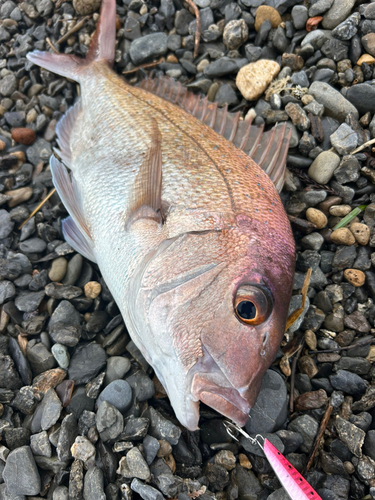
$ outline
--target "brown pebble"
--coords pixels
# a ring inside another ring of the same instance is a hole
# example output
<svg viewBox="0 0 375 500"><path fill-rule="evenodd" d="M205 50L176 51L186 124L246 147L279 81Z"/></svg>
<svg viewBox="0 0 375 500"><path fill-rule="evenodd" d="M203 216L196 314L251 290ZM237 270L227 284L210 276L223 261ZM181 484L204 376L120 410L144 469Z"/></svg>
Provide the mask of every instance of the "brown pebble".
<svg viewBox="0 0 375 500"><path fill-rule="evenodd" d="M315 333L311 330L306 330L305 333L305 341L308 346L311 350L316 350L317 348L317 341Z"/></svg>
<svg viewBox="0 0 375 500"><path fill-rule="evenodd" d="M166 62L169 63L178 63L178 59L177 58L174 54L169 54L166 59Z"/></svg>
<svg viewBox="0 0 375 500"><path fill-rule="evenodd" d="M301 373L307 374L310 377L308 378L312 378L318 373L318 369L313 359L309 356L305 355L306 356L301 356L299 360L298 361L298 366Z"/></svg>
<svg viewBox="0 0 375 500"><path fill-rule="evenodd" d="M375 345L371 345L373 346L370 346L369 352L367 356L366 355L366 359L370 361L371 362L375 362Z"/></svg>
<svg viewBox="0 0 375 500"><path fill-rule="evenodd" d="M356 287L358 287L362 286L365 282L365 275L362 271L355 269L346 269L344 272L344 276L347 281L351 284Z"/></svg>
<svg viewBox="0 0 375 500"><path fill-rule="evenodd" d="M314 224L315 224L318 229L322 229L326 227L327 223L327 218L325 214L321 211L314 208L308 208L306 212L306 219Z"/></svg>
<svg viewBox="0 0 375 500"><path fill-rule="evenodd" d="M321 21L322 21L323 17L321 16L314 16L316 17L309 18L306 23L306 31L309 32L314 31L318 26Z"/></svg>
<svg viewBox="0 0 375 500"><path fill-rule="evenodd" d="M321 408L327 401L328 399L326 391L322 389L315 391L307 392L300 395L295 401L295 409L298 411L302 411Z"/></svg>
<svg viewBox="0 0 375 500"><path fill-rule="evenodd" d="M334 230L331 234L331 241L335 244L340 245L344 245L349 246L354 244L355 243L355 239L351 231L347 228L342 228Z"/></svg>
<svg viewBox="0 0 375 500"><path fill-rule="evenodd" d="M86 312L84 315L84 319L87 323L89 321L91 314L90 312Z"/></svg>
<svg viewBox="0 0 375 500"><path fill-rule="evenodd" d="M98 297L101 292L101 284L95 281L89 281L84 287L84 292L86 297L92 299L96 299L94 298Z"/></svg>
<svg viewBox="0 0 375 500"><path fill-rule="evenodd" d="M12 139L13 139L17 142L24 145L29 145L33 144L36 138L36 134L35 131L29 128L23 127L19 127L21 128L14 128L12 131Z"/></svg>
<svg viewBox="0 0 375 500"><path fill-rule="evenodd" d="M33 191L31 187L23 187L18 189L7 191L4 193L6 196L10 196L11 199L7 202L10 209L30 199L33 193Z"/></svg>
<svg viewBox="0 0 375 500"><path fill-rule="evenodd" d="M254 27L257 32L259 30L264 21L269 20L271 23L272 28L277 28L282 21L281 17L279 13L275 8L263 5L257 8Z"/></svg>
<svg viewBox="0 0 375 500"><path fill-rule="evenodd" d="M176 463L174 458L172 454L170 454L166 456L165 455L164 459L167 465L168 465L172 472L174 474L176 470Z"/></svg>
<svg viewBox="0 0 375 500"><path fill-rule="evenodd" d="M303 58L301 56L291 53L283 53L282 57L282 61L281 63L284 68L285 66L289 67L294 71L299 71L303 68L304 62Z"/></svg>
<svg viewBox="0 0 375 500"><path fill-rule="evenodd" d="M159 458L163 458L172 453L172 447L169 442L163 439L159 439L161 440L158 440L160 447L157 453L157 455Z"/></svg>
<svg viewBox="0 0 375 500"><path fill-rule="evenodd" d="M0 403L0 417L3 415L4 407L2 403Z"/></svg>
<svg viewBox="0 0 375 500"><path fill-rule="evenodd" d="M68 405L71 399L74 387L74 381L72 380L65 380L60 383L60 384L56 386L56 392L64 408Z"/></svg>
<svg viewBox="0 0 375 500"><path fill-rule="evenodd" d="M17 158L18 161L22 164L26 162L26 156L24 152L22 151L14 151L16 152L12 152L9 154Z"/></svg>
<svg viewBox="0 0 375 500"><path fill-rule="evenodd" d="M242 453L241 452L238 456L240 465L242 467L249 470L252 469L252 465L250 461L246 455Z"/></svg>
<svg viewBox="0 0 375 500"><path fill-rule="evenodd" d="M349 461L345 461L343 465L345 470L348 474L353 474L355 472L355 468L353 464Z"/></svg>
<svg viewBox="0 0 375 500"><path fill-rule="evenodd" d="M4 141L0 140L0 151L3 151L6 147L6 143Z"/></svg>
<svg viewBox="0 0 375 500"><path fill-rule="evenodd" d="M319 353L317 356L317 361L320 363L325 363L325 362L329 363L333 363L339 361L340 357L341 358L340 354L336 353Z"/></svg>
<svg viewBox="0 0 375 500"><path fill-rule="evenodd" d="M327 216L329 215L329 209L334 205L339 205L343 199L337 196L329 196L322 202L318 204L315 208L319 209L320 210Z"/></svg>
<svg viewBox="0 0 375 500"><path fill-rule="evenodd" d="M362 245L367 245L368 242L370 238L370 231L369 227L365 224L355 222L350 225L350 230L353 234L357 242Z"/></svg>
<svg viewBox="0 0 375 500"><path fill-rule="evenodd" d="M48 370L34 378L33 385L32 384L33 389L39 391L44 395L50 388L54 388L64 380L66 376L66 371L60 368L56 368L54 369Z"/></svg>

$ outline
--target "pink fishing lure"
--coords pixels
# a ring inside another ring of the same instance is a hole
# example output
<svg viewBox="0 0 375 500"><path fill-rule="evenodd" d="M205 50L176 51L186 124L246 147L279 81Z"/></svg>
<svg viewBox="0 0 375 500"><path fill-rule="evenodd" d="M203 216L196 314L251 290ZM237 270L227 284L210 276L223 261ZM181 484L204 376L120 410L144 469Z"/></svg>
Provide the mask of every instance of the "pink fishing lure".
<svg viewBox="0 0 375 500"><path fill-rule="evenodd" d="M283 487L286 491L292 500L322 500L321 498L311 486L295 468L290 463L277 449L268 439L264 439L263 450L269 462Z"/></svg>
<svg viewBox="0 0 375 500"><path fill-rule="evenodd" d="M235 429L245 437L253 444L258 444L262 449L280 482L287 493L292 500L322 500L321 498L311 486L303 477L277 449L269 440L258 435L254 438L250 437L240 426L227 421L223 423L231 437L238 441L236 437L233 433L233 429ZM259 440L259 438L263 440L263 445Z"/></svg>

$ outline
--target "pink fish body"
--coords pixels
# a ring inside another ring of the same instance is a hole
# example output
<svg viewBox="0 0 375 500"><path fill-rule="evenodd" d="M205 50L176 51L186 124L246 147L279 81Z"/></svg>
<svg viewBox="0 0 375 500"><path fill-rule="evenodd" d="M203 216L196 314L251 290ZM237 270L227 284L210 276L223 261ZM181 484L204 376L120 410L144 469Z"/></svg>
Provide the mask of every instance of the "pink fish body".
<svg viewBox="0 0 375 500"><path fill-rule="evenodd" d="M77 251L98 264L105 280L120 309L130 335L154 370L166 390L180 423L193 430L198 427L200 400L243 426L260 389L262 376L273 360L284 332L293 282L295 251L290 225L277 192L283 182L287 144L279 132L262 142L238 116L228 117L213 104L183 93L182 86L165 79L156 90L149 80L142 89L130 86L110 68L115 54L115 0L103 0L101 16L85 60L71 55L40 52L27 54L31 61L51 71L79 82L81 86L81 98L59 123L56 130L60 149L50 163L55 186L70 215L63 223L65 238ZM250 150L258 152L257 161L265 164L274 181L244 152ZM160 97L165 94L185 110Z"/></svg>
<svg viewBox="0 0 375 500"><path fill-rule="evenodd" d="M263 450L265 454L280 482L292 500L322 500L321 498L303 477L276 448L269 440L264 439Z"/></svg>

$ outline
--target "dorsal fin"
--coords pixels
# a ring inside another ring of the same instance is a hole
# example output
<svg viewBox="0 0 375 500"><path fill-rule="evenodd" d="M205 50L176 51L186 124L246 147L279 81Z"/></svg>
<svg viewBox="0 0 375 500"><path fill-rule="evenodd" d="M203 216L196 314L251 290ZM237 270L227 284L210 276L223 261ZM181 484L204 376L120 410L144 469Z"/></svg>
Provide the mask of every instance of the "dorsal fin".
<svg viewBox="0 0 375 500"><path fill-rule="evenodd" d="M251 157L269 176L278 191L281 191L285 179L286 159L290 139L291 131L287 131L286 126L277 124L271 131L264 132L264 126L253 126L251 118L246 120L240 119L240 112L234 113L228 112L227 104L222 108L218 108L218 103L209 102L206 96L204 98L189 91L180 83L168 77L147 78L138 83L139 87L181 107L205 124L213 129Z"/></svg>

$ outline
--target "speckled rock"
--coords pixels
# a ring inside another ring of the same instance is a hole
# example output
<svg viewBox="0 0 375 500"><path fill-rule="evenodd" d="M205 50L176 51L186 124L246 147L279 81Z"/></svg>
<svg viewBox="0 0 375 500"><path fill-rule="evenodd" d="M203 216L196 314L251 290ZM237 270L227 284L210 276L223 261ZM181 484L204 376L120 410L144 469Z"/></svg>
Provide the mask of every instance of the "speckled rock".
<svg viewBox="0 0 375 500"><path fill-rule="evenodd" d="M271 82L278 74L280 70L280 66L275 61L267 60L259 60L244 66L239 71L236 78L236 85L245 99L250 100L254 100L260 97L267 88Z"/></svg>

